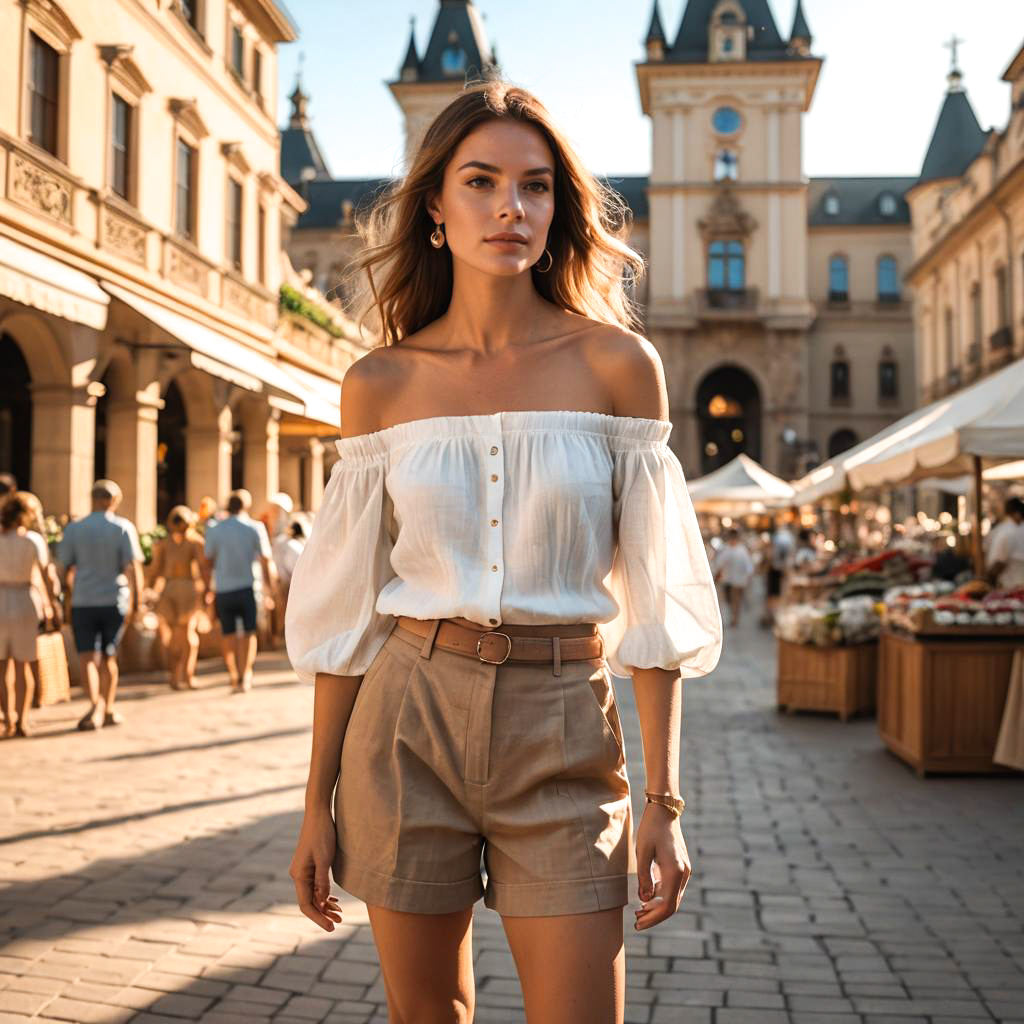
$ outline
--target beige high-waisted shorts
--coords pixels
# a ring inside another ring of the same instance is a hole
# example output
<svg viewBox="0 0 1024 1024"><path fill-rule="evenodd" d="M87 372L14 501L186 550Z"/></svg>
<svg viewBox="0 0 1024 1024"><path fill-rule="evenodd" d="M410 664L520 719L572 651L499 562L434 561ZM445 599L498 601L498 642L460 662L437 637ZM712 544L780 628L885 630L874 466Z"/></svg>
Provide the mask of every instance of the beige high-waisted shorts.
<svg viewBox="0 0 1024 1024"><path fill-rule="evenodd" d="M589 912L627 905L629 870L634 870L633 825L622 730L607 662L602 658L563 662L557 677L551 663L508 662L497 665L433 646L433 633L424 639L396 624L389 636L364 675L345 734L335 804L338 844L332 872L339 887L366 903L402 911L437 914L468 908L483 895L486 907L511 916L548 916Z"/></svg>

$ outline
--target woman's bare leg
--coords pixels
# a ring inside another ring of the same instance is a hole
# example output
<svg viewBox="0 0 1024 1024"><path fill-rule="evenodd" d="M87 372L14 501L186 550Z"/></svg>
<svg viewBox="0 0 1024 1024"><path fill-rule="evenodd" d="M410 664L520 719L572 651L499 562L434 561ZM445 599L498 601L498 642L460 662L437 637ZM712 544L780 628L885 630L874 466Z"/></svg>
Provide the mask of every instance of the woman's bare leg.
<svg viewBox="0 0 1024 1024"><path fill-rule="evenodd" d="M26 733L30 732L29 715L33 686L33 681L27 667L27 662L15 659L14 663L15 681L15 697L18 719L17 724L19 730Z"/></svg>
<svg viewBox="0 0 1024 1024"><path fill-rule="evenodd" d="M379 957L387 995L390 1024L470 1024L473 1018L475 999L472 953L472 908L446 914L422 914L402 912L369 905L367 909Z"/></svg>
<svg viewBox="0 0 1024 1024"><path fill-rule="evenodd" d="M619 907L607 910L569 915L528 917L502 916L502 922L519 974L528 1024L622 1024L625 1010L625 956L623 938L623 909Z"/></svg>

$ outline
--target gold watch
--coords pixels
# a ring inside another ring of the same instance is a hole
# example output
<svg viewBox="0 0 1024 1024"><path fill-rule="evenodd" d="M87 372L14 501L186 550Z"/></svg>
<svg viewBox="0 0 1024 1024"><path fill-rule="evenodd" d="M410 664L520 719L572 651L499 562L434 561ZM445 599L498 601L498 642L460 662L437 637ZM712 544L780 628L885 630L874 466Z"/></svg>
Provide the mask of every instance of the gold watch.
<svg viewBox="0 0 1024 1024"><path fill-rule="evenodd" d="M649 792L645 792L646 801L649 803L656 803L667 808L673 812L673 816L677 818L681 815L686 806L685 799L668 794L658 794Z"/></svg>

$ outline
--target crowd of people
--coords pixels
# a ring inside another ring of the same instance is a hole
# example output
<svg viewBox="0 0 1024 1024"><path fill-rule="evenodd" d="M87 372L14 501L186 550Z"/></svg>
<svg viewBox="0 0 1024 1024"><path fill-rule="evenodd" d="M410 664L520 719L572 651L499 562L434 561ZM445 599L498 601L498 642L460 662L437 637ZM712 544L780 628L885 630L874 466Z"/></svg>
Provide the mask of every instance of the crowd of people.
<svg viewBox="0 0 1024 1024"><path fill-rule="evenodd" d="M215 614L221 633L221 648L232 693L243 694L251 690L261 604L277 637L282 634L288 585L307 533L303 519L292 516L293 504L287 493L275 495L261 519L251 517L252 495L242 488L232 492L222 512L211 498L203 498L196 512L184 504L173 507L166 518L166 535L155 542L147 567L135 524L117 513L123 494L114 480L98 479L91 488L91 513L64 525L62 535L51 551L41 503L34 494L20 489L11 474L0 473L0 704L3 737L31 736L30 711L38 673L37 646L39 634L60 630L68 613L71 637L89 707L77 724L83 732L124 723L116 704L119 674L118 652L126 631L145 606L155 610L171 688L194 689L202 620Z"/></svg>

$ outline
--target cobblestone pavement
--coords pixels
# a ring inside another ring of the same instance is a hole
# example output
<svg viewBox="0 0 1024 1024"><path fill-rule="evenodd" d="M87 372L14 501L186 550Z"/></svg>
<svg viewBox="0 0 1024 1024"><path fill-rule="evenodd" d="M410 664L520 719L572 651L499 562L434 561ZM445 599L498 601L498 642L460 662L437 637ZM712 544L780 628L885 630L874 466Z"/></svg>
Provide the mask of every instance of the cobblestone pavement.
<svg viewBox="0 0 1024 1024"><path fill-rule="evenodd" d="M920 779L881 747L872 718L841 723L823 715L778 715L773 700L773 646L768 635L747 628L730 635L722 665L712 677L685 684L683 786L689 804L683 823L695 871L678 915L647 933L632 931L632 906L624 908L629 978L626 1021L656 1024L811 1024L1024 1021L1024 786L1017 778ZM298 914L286 872L297 830L308 754L312 689L298 685L281 658L261 655L255 691L233 698L214 666L206 667L197 693L174 693L154 682L128 682L123 689L126 726L88 735L74 731L82 700L36 712L42 738L0 742L0 1022L39 1018L81 1022L374 1022L386 1021L384 990L363 905L343 897L345 923L329 938ZM474 921L477 1021L522 1022L520 990L498 916L478 902ZM628 682L617 685L635 794L643 790L639 729Z"/></svg>

